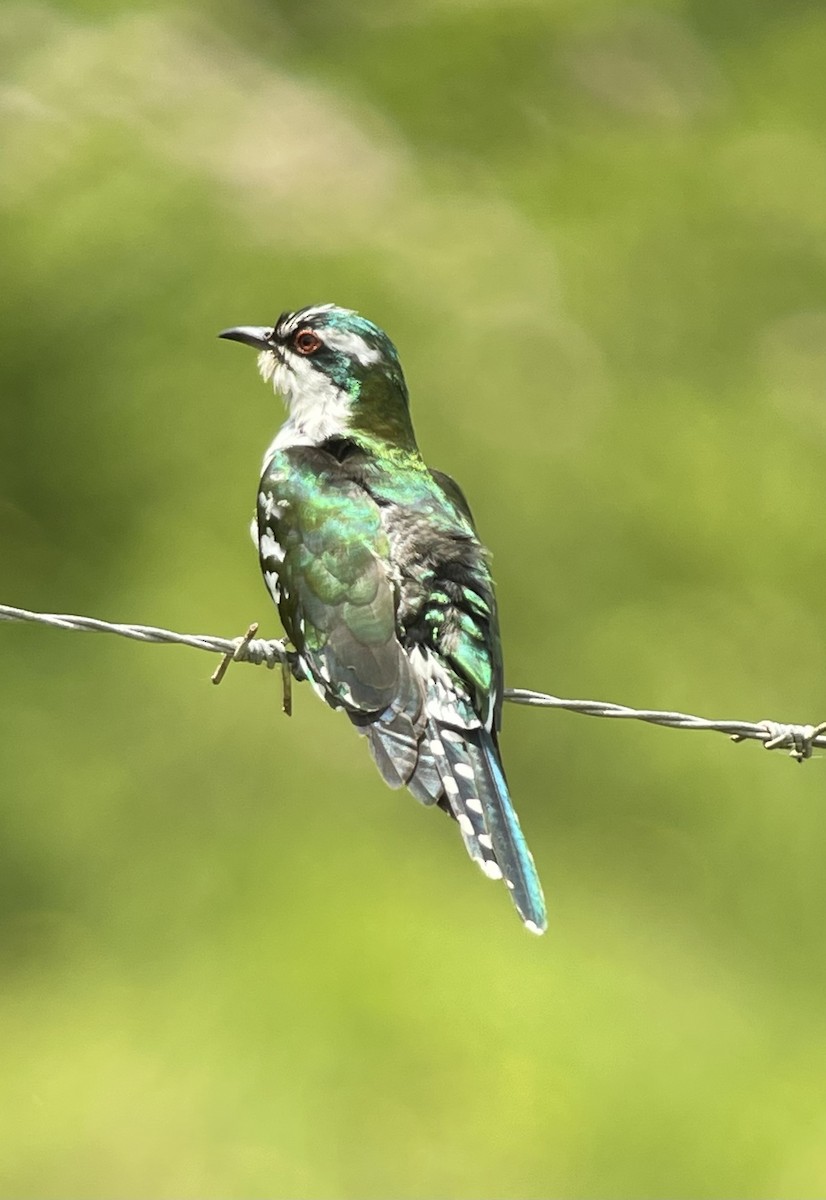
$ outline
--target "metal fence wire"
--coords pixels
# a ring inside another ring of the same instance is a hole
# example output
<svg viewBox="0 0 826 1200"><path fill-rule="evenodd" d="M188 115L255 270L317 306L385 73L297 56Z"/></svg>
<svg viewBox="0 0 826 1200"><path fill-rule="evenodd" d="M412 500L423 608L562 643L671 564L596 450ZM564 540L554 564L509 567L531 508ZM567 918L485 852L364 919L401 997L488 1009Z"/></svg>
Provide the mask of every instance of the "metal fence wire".
<svg viewBox="0 0 826 1200"><path fill-rule="evenodd" d="M755 721L709 719L674 711L639 709L611 702L581 699L566 699L526 688L505 688L504 699L511 703L537 707L561 709L587 716L640 721L674 729L715 731L726 735L734 742L757 740L768 750L785 749L798 763L812 757L813 749L826 747L826 720L816 725L789 723L766 719ZM296 656L283 640L257 639L257 625L252 625L245 635L231 639L207 635L185 634L152 626L108 622L78 615L42 613L0 604L0 621L30 622L71 631L109 633L146 643L183 645L221 655L222 662L213 674L213 682L219 683L230 663L236 661L282 668L285 687L284 708L290 712L290 679L302 677Z"/></svg>

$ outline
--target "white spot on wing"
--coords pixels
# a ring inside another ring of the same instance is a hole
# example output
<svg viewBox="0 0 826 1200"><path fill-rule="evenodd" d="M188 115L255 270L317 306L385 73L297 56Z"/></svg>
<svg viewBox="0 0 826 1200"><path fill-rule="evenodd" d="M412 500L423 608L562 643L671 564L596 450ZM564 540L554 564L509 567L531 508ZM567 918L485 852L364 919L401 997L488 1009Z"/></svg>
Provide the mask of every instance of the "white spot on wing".
<svg viewBox="0 0 826 1200"><path fill-rule="evenodd" d="M491 837L487 834L482 834L478 835L478 840L480 845L485 849L492 850L492 841Z"/></svg>
<svg viewBox="0 0 826 1200"><path fill-rule="evenodd" d="M470 797L465 802L468 809L479 814L483 811L481 802L478 797Z"/></svg>
<svg viewBox="0 0 826 1200"><path fill-rule="evenodd" d="M469 765L462 763L458 763L454 769L455 773L463 778L471 780L474 778L474 771Z"/></svg>
<svg viewBox="0 0 826 1200"><path fill-rule="evenodd" d="M471 728L479 728L482 722L473 714L469 698L464 690L457 691L456 682L442 663L429 650L416 646L410 653L410 659L416 671L425 682L426 694L426 709L429 716L438 721ZM462 734L453 729L441 729L441 735L448 741L463 742Z"/></svg>
<svg viewBox="0 0 826 1200"><path fill-rule="evenodd" d="M264 576L266 584L274 599L276 604L280 603L281 593L279 578L277 572L268 570L264 572Z"/></svg>
<svg viewBox="0 0 826 1200"><path fill-rule="evenodd" d="M482 869L489 879L497 880L502 879L502 872L498 864L493 860L487 859L482 864Z"/></svg>
<svg viewBox="0 0 826 1200"><path fill-rule="evenodd" d="M278 542L270 529L265 529L261 535L259 546L262 557L280 564L284 558L284 550Z"/></svg>
<svg viewBox="0 0 826 1200"><path fill-rule="evenodd" d="M474 828L472 823L466 814L463 813L458 816L458 823L462 832L469 836L474 833Z"/></svg>

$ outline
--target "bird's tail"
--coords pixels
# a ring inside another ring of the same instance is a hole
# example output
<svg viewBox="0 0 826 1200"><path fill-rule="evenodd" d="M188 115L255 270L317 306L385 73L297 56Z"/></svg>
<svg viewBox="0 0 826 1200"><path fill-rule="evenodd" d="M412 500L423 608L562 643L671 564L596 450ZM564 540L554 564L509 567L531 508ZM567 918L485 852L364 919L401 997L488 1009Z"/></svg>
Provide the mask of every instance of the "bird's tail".
<svg viewBox="0 0 826 1200"><path fill-rule="evenodd" d="M484 728L454 728L439 720L429 719L425 733L429 754L427 758L438 772L444 797L439 803L450 810L457 821L468 853L490 879L504 878L514 904L526 927L533 933L540 934L547 928L546 909L541 885L509 794L508 788L497 750L490 733Z"/></svg>
<svg viewBox="0 0 826 1200"><path fill-rule="evenodd" d="M405 657L396 698L381 715L349 713L350 719L368 739L371 753L386 783L395 789L405 785L422 804L438 804L457 820L468 853L490 879L504 879L520 917L531 932L542 933L548 924L541 885L509 794L508 787L492 735L482 726L463 724L459 709L453 705L454 720L450 720L451 706L440 702L440 716L432 716L433 700L426 702L415 672L411 670Z"/></svg>

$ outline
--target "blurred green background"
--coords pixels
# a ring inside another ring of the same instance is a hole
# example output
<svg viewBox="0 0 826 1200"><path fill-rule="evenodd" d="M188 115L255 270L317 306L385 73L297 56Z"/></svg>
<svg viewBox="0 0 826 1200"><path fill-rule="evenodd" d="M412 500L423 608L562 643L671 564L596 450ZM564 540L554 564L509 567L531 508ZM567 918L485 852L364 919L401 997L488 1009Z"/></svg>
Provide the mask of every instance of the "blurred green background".
<svg viewBox="0 0 826 1200"><path fill-rule="evenodd" d="M22 3L0 6L0 602L234 637L256 618L268 636L279 632L247 533L261 455L283 413L256 377L252 355L215 340L227 324L271 322L283 308L330 300L361 310L391 332L407 370L419 438L428 461L460 478L495 556L509 684L728 718L816 721L824 716L824 453L826 434L826 13L822 3L452 0L283 3ZM300 688L293 721L282 718L277 677L238 666L213 690L214 660L197 652L6 624L0 627L0 1193L11 1196L450 1197L824 1196L826 1188L826 779L822 754L806 766L719 738L508 707L503 745L515 799L546 887L552 925L541 942L523 933L506 896L467 862L455 826L384 786L350 725Z"/></svg>

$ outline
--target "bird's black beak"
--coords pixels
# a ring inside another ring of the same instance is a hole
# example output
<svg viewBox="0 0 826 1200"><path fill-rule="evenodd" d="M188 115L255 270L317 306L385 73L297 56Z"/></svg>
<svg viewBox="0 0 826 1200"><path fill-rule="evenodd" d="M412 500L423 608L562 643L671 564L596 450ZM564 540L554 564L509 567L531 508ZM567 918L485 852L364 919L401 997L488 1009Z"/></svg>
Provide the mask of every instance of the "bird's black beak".
<svg viewBox="0 0 826 1200"><path fill-rule="evenodd" d="M273 328L263 327L242 326L226 329L220 332L218 336L224 339L233 340L243 343L259 350L271 349L271 339L274 332Z"/></svg>

